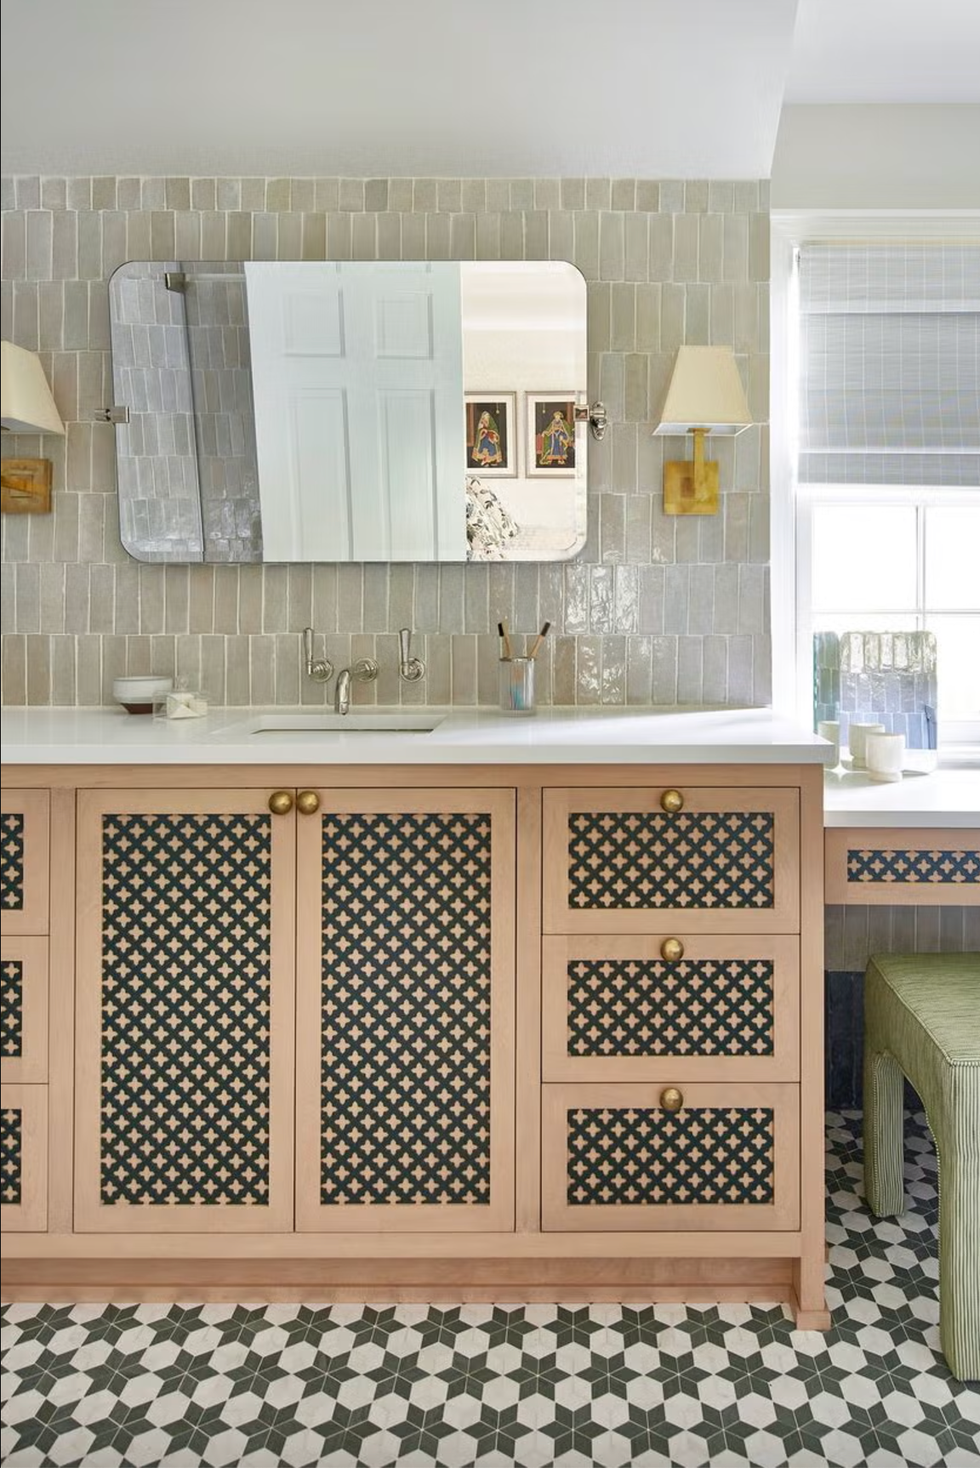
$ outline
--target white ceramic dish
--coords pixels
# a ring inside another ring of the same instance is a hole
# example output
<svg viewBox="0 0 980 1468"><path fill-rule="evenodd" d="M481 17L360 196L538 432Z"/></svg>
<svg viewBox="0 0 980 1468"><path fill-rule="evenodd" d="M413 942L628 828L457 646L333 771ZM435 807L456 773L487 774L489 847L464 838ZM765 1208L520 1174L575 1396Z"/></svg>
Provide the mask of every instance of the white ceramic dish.
<svg viewBox="0 0 980 1468"><path fill-rule="evenodd" d="M152 714L154 700L172 691L173 681L172 677L156 676L130 676L115 679L112 686L113 695L126 711L131 714Z"/></svg>

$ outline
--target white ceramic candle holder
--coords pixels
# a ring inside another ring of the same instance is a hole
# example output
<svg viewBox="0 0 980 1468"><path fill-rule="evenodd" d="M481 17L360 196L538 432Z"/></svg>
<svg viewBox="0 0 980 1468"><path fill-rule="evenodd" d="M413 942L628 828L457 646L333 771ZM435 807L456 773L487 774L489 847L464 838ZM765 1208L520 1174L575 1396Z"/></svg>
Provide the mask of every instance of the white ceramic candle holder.
<svg viewBox="0 0 980 1468"><path fill-rule="evenodd" d="M885 726L880 723L851 723L848 728L848 744L853 767L862 770L866 765L866 737L873 733L885 733Z"/></svg>
<svg viewBox="0 0 980 1468"><path fill-rule="evenodd" d="M896 782L902 779L906 743L904 734L897 734L872 732L867 735L865 741L865 751L868 777L873 780L883 782Z"/></svg>

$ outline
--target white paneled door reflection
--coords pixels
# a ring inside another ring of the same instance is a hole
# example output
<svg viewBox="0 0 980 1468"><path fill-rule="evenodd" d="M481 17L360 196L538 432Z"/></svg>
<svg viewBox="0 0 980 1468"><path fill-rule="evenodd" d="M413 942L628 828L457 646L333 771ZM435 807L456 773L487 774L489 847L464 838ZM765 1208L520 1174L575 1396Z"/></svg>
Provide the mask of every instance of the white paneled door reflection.
<svg viewBox="0 0 980 1468"><path fill-rule="evenodd" d="M373 271L339 262L245 263L264 553L265 561L314 561L465 560L466 542L462 467L465 463L459 267L452 263L419 263L418 268L377 266Z"/></svg>

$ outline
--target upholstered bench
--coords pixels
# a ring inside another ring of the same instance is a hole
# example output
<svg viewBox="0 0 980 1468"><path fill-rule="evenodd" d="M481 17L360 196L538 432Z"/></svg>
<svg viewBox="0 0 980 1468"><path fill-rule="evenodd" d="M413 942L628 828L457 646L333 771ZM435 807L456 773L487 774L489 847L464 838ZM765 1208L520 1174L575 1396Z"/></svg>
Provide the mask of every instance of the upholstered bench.
<svg viewBox="0 0 980 1468"><path fill-rule="evenodd" d="M980 1378L980 954L876 955L869 960L865 976L864 1146L867 1201L876 1216L903 1212L903 1074L921 1097L936 1145L939 1174L940 1339L949 1369L959 1380Z"/></svg>

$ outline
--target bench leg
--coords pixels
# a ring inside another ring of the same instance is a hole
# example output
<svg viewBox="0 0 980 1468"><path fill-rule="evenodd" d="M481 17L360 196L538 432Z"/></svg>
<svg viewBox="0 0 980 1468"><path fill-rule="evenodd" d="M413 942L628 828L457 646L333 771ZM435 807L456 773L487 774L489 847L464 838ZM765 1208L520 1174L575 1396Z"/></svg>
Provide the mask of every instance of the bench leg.
<svg viewBox="0 0 980 1468"><path fill-rule="evenodd" d="M941 1347L951 1374L959 1380L972 1381L980 1379L980 1254L976 1243L980 1232L980 1187L978 1183L977 1139L960 1135L943 1147L939 1154L939 1245L940 1261L939 1290Z"/></svg>
<svg viewBox="0 0 980 1468"><path fill-rule="evenodd" d="M905 1205L903 1176L904 1154L903 1122L904 1080L902 1071L892 1055L886 1052L866 1051L864 1072L864 1150L865 1190L869 1208L877 1217L903 1213Z"/></svg>

